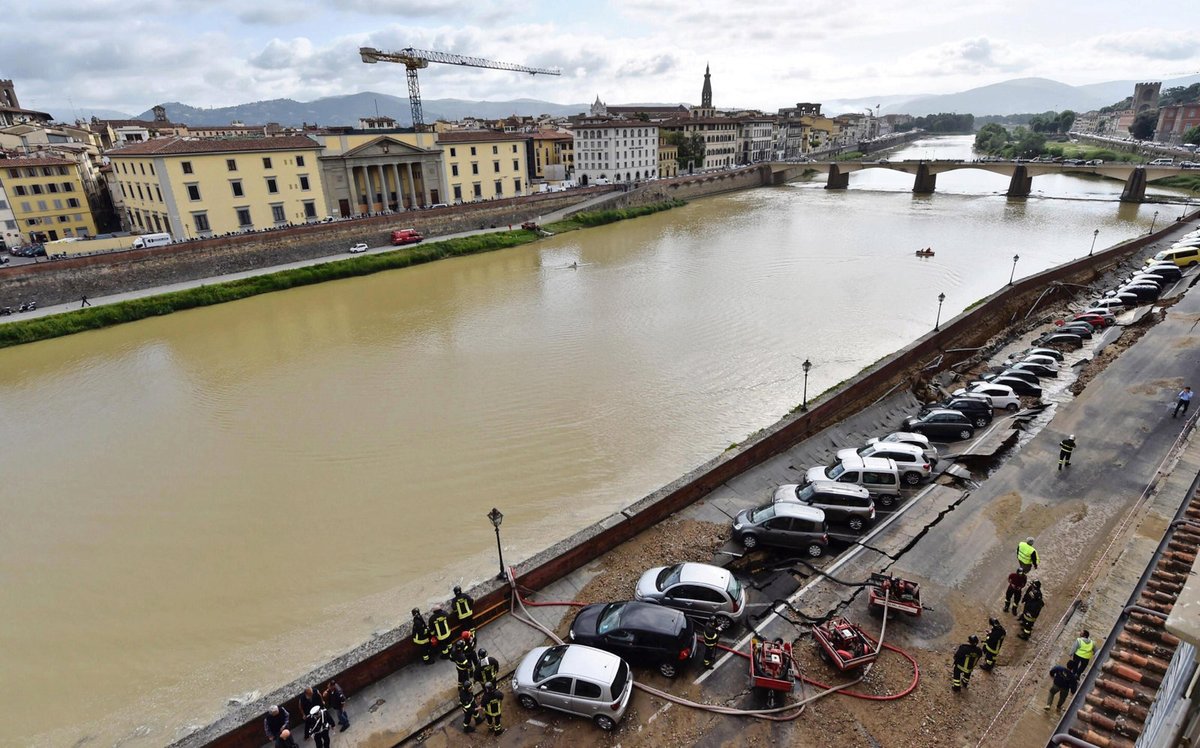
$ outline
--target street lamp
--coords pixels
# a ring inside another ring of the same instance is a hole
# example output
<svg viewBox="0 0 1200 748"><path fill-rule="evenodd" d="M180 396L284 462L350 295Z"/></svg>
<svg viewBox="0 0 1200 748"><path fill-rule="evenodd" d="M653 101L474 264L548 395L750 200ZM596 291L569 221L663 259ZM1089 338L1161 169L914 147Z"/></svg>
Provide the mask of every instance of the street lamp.
<svg viewBox="0 0 1200 748"><path fill-rule="evenodd" d="M802 404L800 410L805 412L808 410L807 405L807 383L809 372L812 366L811 362L806 358L802 365L802 369L804 374L803 395Z"/></svg>
<svg viewBox="0 0 1200 748"><path fill-rule="evenodd" d="M1015 271L1016 265L1019 259L1019 255L1014 254L1013 259L1013 266L1012 270L1010 274L1010 280L1008 284L1010 287L1013 283L1013 280L1015 276Z"/></svg>
<svg viewBox="0 0 1200 748"><path fill-rule="evenodd" d="M1155 211L1153 215L1152 224L1149 233L1153 234L1159 212Z"/></svg>
<svg viewBox="0 0 1200 748"><path fill-rule="evenodd" d="M1093 241L1091 247L1089 251L1089 257L1093 255L1094 249L1095 244L1099 234L1099 230L1098 228L1094 230L1093 237Z"/></svg>
<svg viewBox="0 0 1200 748"><path fill-rule="evenodd" d="M487 516L493 525L495 531L500 567L500 572L496 579L504 580L506 577L501 545L499 529L503 519L503 515L497 508L493 508Z"/></svg>
<svg viewBox="0 0 1200 748"><path fill-rule="evenodd" d="M937 317L935 321L935 331L940 331L940 314L943 303L946 297L944 293L939 293L938 300L939 304L937 313Z"/></svg>

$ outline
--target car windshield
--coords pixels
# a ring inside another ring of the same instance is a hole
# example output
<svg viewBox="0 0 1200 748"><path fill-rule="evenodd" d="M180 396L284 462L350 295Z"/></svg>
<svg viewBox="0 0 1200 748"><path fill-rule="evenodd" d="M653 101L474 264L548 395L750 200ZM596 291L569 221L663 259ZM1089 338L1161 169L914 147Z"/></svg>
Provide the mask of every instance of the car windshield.
<svg viewBox="0 0 1200 748"><path fill-rule="evenodd" d="M598 621L597 634L605 634L618 626L624 606L624 603L611 603L604 608L601 612Z"/></svg>
<svg viewBox="0 0 1200 748"><path fill-rule="evenodd" d="M677 565L664 568L659 574L656 580L657 589L662 590L678 582L681 572L682 565Z"/></svg>
<svg viewBox="0 0 1200 748"><path fill-rule="evenodd" d="M1161 260L1167 257L1168 253L1167 251L1161 251L1154 255L1153 259L1157 260Z"/></svg>
<svg viewBox="0 0 1200 748"><path fill-rule="evenodd" d="M835 480L841 476L845 471L845 467L840 462L831 466L826 470L826 474L829 480Z"/></svg>
<svg viewBox="0 0 1200 748"><path fill-rule="evenodd" d="M535 682L540 682L549 677L553 676L557 673L563 657L567 649L567 645L560 645L548 649L539 660L534 669L533 678Z"/></svg>
<svg viewBox="0 0 1200 748"><path fill-rule="evenodd" d="M771 518L775 516L774 504L769 504L760 507L752 511L749 516L752 522L758 523Z"/></svg>
<svg viewBox="0 0 1200 748"><path fill-rule="evenodd" d="M795 490L796 497L801 501L807 502L811 501L812 497L815 492L811 485L807 486L800 486L798 485Z"/></svg>

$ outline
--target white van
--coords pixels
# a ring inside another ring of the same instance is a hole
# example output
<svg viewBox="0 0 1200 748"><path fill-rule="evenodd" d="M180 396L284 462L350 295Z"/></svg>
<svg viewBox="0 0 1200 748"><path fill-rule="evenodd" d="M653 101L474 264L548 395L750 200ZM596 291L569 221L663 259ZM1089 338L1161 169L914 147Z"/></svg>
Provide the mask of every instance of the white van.
<svg viewBox="0 0 1200 748"><path fill-rule="evenodd" d="M138 236L132 244L132 248L145 248L163 246L171 244L173 240L169 233L153 233Z"/></svg>
<svg viewBox="0 0 1200 748"><path fill-rule="evenodd" d="M1151 166L1169 166L1173 165L1173 158L1160 158L1150 161L1149 164Z"/></svg>

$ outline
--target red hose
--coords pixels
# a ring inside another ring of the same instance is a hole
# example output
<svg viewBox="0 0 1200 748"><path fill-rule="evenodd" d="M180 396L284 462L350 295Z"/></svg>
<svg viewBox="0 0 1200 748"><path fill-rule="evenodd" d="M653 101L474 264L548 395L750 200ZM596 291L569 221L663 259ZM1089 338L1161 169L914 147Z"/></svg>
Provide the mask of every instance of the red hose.
<svg viewBox="0 0 1200 748"><path fill-rule="evenodd" d="M883 647L899 654L909 660L913 667L913 679L907 688L898 694L883 696L862 693L857 691L841 690L836 693L862 699L877 701L887 701L900 699L909 694L917 687L919 680L919 666L916 660L907 652L885 642ZM804 676L800 676L801 680L822 689L828 689L832 686ZM718 644L719 648L749 659L750 655L722 644Z"/></svg>

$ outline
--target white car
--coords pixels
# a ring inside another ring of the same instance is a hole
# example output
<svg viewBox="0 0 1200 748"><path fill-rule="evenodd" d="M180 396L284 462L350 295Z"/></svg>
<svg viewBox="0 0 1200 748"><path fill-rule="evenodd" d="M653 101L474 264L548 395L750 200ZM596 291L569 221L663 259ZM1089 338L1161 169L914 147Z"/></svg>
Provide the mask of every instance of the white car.
<svg viewBox="0 0 1200 748"><path fill-rule="evenodd" d="M912 432L893 432L883 437L874 437L867 440L865 444L870 445L880 443L893 443L908 444L919 447L932 465L936 466L938 459L938 452L936 447L932 446L928 437L923 434Z"/></svg>
<svg viewBox="0 0 1200 748"><path fill-rule="evenodd" d="M367 244L361 242L352 246L348 251L353 254L366 252L369 248Z"/></svg>
<svg viewBox="0 0 1200 748"><path fill-rule="evenodd" d="M993 408L1016 412L1021 406L1021 401L1012 388L1006 385L996 384L980 381L970 383L965 394L979 394L986 395L990 400ZM953 393L960 396L961 391Z"/></svg>

